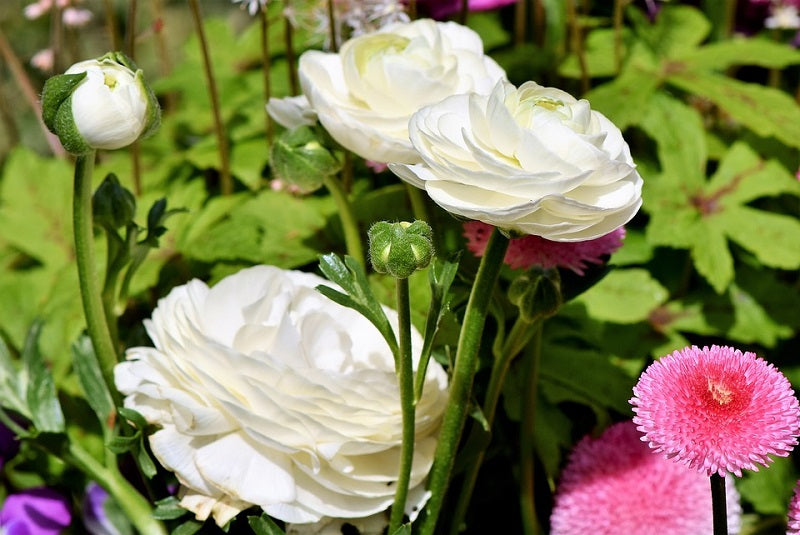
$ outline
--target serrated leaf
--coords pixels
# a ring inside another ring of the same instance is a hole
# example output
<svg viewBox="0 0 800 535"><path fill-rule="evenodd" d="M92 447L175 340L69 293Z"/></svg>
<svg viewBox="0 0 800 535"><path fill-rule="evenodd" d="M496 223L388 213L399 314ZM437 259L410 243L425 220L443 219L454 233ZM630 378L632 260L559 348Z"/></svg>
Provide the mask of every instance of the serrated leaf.
<svg viewBox="0 0 800 535"><path fill-rule="evenodd" d="M768 266L783 269L797 269L800 265L800 221L793 217L764 211L745 206L738 206L728 208L716 216L725 230L726 234L735 242L754 254L761 263Z"/></svg>
<svg viewBox="0 0 800 535"><path fill-rule="evenodd" d="M697 270L708 282L717 293L723 293L732 281L734 276L733 258L729 250L726 237L722 229L711 225L703 225L694 236L691 251L692 260Z"/></svg>
<svg viewBox="0 0 800 535"><path fill-rule="evenodd" d="M89 336L82 336L72 344L73 366L83 389L86 400L97 416L102 427L108 423L108 419L114 408L113 400L106 384Z"/></svg>
<svg viewBox="0 0 800 535"><path fill-rule="evenodd" d="M800 108L794 99L782 91L774 88L743 82L718 74L693 70L670 72L666 81L684 90L710 100L720 107L734 119L761 136L773 136L791 147L800 147Z"/></svg>
<svg viewBox="0 0 800 535"><path fill-rule="evenodd" d="M800 196L800 182L775 160L764 161L747 143L737 142L732 145L722 158L717 169L705 189L708 196L717 196L723 205L743 204L765 196L773 196L786 193Z"/></svg>
<svg viewBox="0 0 800 535"><path fill-rule="evenodd" d="M669 178L671 184L679 185L683 188L695 189L705 183L705 167L707 156L705 134L701 117L694 109L663 93L659 93L652 96L649 102L647 113L642 117L641 126L648 135L656 141L660 163L665 176ZM666 180L661 176L659 180Z"/></svg>
<svg viewBox="0 0 800 535"><path fill-rule="evenodd" d="M759 303L749 294L733 283L729 289L729 296L734 309L734 323L728 331L727 336L731 339L747 343L758 343L767 347L774 347L778 340L791 337L793 330L789 327L780 325L773 320Z"/></svg>
<svg viewBox="0 0 800 535"><path fill-rule="evenodd" d="M41 322L37 321L30 328L22 353L22 358L28 378L28 386L26 392L26 400L34 426L39 432L60 433L65 430L65 423L63 413L57 397L52 375L40 354L38 344L42 326Z"/></svg>
<svg viewBox="0 0 800 535"><path fill-rule="evenodd" d="M705 40L709 33L711 25L702 12L692 6L676 5L665 5L660 11L655 23L651 23L640 10L630 9L626 12L636 26L637 33L642 40L647 42L658 55L665 57L671 57L689 53Z"/></svg>
<svg viewBox="0 0 800 535"><path fill-rule="evenodd" d="M285 533L265 512L260 516L248 516L247 519L250 527L256 535L285 535Z"/></svg>
<svg viewBox="0 0 800 535"><path fill-rule="evenodd" d="M595 319L620 323L634 323L646 320L653 309L667 301L669 295L667 290L645 270L636 268L614 270L593 287L582 294L576 301L584 304L589 315Z"/></svg>
<svg viewBox="0 0 800 535"><path fill-rule="evenodd" d="M753 65L768 68L781 69L794 64L800 63L800 52L787 44L777 42L764 38L750 38L735 36L731 38L719 41L692 50L685 55L674 59L681 61L687 68L695 70L709 70L724 71L735 65Z"/></svg>

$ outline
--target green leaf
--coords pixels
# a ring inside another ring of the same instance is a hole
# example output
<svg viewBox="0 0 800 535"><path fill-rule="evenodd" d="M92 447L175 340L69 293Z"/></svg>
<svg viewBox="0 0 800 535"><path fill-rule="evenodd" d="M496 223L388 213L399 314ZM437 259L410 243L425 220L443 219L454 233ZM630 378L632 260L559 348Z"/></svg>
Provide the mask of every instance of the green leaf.
<svg viewBox="0 0 800 535"><path fill-rule="evenodd" d="M759 512L766 515L777 515L784 516L787 510L787 506L790 500L797 477L793 469L791 457L775 458L769 469L764 469L757 471L744 471L743 476L737 483L737 487L743 500L750 503Z"/></svg>
<svg viewBox="0 0 800 535"><path fill-rule="evenodd" d="M696 269L711 285L717 293L722 293L732 281L734 276L733 258L728 248L727 240L723 230L717 226L711 225L705 225L695 233L691 250L691 255Z"/></svg>
<svg viewBox="0 0 800 535"><path fill-rule="evenodd" d="M30 412L25 401L25 392L27 389L27 377L24 372L18 369L11 355L7 346L0 336L0 406L10 409L29 419L30 419Z"/></svg>
<svg viewBox="0 0 800 535"><path fill-rule="evenodd" d="M155 507L153 511L153 517L159 520L173 520L181 517L188 513L186 509L180 506L180 500L174 496L170 496L155 502Z"/></svg>
<svg viewBox="0 0 800 535"><path fill-rule="evenodd" d="M665 5L659 13L654 24L651 24L641 12L632 8L626 12L634 23L639 37L648 44L660 57L674 57L692 53L701 42L708 36L711 26L709 22L699 10L693 7L681 5Z"/></svg>
<svg viewBox="0 0 800 535"><path fill-rule="evenodd" d="M584 59L586 63L588 72L591 77L599 77L612 76L616 74L616 68L614 54L614 48L615 30L608 28L599 28L590 32L586 38L584 45ZM560 66L558 71L561 76L578 79L582 76L578 59L575 54L570 54ZM626 42L630 36L630 31L625 28L623 37Z"/></svg>
<svg viewBox="0 0 800 535"><path fill-rule="evenodd" d="M745 206L729 207L716 216L729 238L754 254L762 264L772 267L791 270L800 268L800 222L796 217L763 211Z"/></svg>
<svg viewBox="0 0 800 535"><path fill-rule="evenodd" d="M768 313L754 297L733 283L729 289L729 296L734 308L734 324L728 329L727 336L731 339L747 343L757 343L767 347L774 347L778 340L790 338L794 332L790 327L780 325L770 317Z"/></svg>
<svg viewBox="0 0 800 535"><path fill-rule="evenodd" d="M294 129L285 131L275 139L271 149L270 159L275 177L295 186L305 193L312 192L322 186L324 177L337 173L341 168L341 163L322 143L314 128L307 126L301 126Z"/></svg>
<svg viewBox="0 0 800 535"><path fill-rule="evenodd" d="M89 337L84 335L72 344L73 366L83 389L86 400L97 416L101 426L106 426L109 417L114 409L114 404L109 390L104 381L100 367Z"/></svg>
<svg viewBox="0 0 800 535"><path fill-rule="evenodd" d="M578 297L576 301L584 304L589 315L594 319L619 323L634 323L646 320L652 310L668 300L668 291L655 279L645 269L620 269L612 271L593 287Z"/></svg>
<svg viewBox="0 0 800 535"><path fill-rule="evenodd" d="M118 414L133 424L136 429L141 430L145 429L147 425L146 419L136 410L125 407L118 407L117 410Z"/></svg>
<svg viewBox="0 0 800 535"><path fill-rule="evenodd" d="M647 112L642 119L641 126L648 135L656 141L660 163L664 175L668 176L672 184L679 184L683 187L693 189L703 185L705 181L705 166L707 157L705 133L701 117L694 109L663 93L656 93L650 100Z"/></svg>
<svg viewBox="0 0 800 535"><path fill-rule="evenodd" d="M285 535L284 530L279 527L265 512L260 516L248 516L247 519L250 527L256 535Z"/></svg>
<svg viewBox="0 0 800 535"><path fill-rule="evenodd" d="M346 256L344 262L335 254L328 254L320 257L320 270L328 279L341 287L345 292L345 294L331 287L323 285L316 286L318 291L338 304L351 308L359 312L373 324L383 336L392 351L393 355L397 355L398 347L393 329L382 307L373 293L363 267L352 257Z"/></svg>
<svg viewBox="0 0 800 535"><path fill-rule="evenodd" d="M40 432L60 433L65 430L65 421L57 395L51 372L46 366L39 350L38 344L42 326L41 322L37 321L30 328L22 353L22 358L28 378L28 385L26 393L26 399L34 427Z"/></svg>
<svg viewBox="0 0 800 535"><path fill-rule="evenodd" d="M203 523L196 520L187 520L176 527L171 531L171 535L192 535L196 533L202 529Z"/></svg>
<svg viewBox="0 0 800 535"><path fill-rule="evenodd" d="M787 44L777 42L764 38L748 38L737 36L732 38L712 43L690 51L684 56L675 59L683 63L686 68L693 70L709 70L724 71L735 65L753 65L768 68L781 69L800 62L800 52Z"/></svg>
<svg viewBox="0 0 800 535"><path fill-rule="evenodd" d="M746 143L736 142L725 154L719 164L718 168L706 188L710 195L717 194L724 205L743 204L765 196L774 196L785 193L800 196L800 182L780 164L774 160L764 161Z"/></svg>
<svg viewBox="0 0 800 535"><path fill-rule="evenodd" d="M739 81L723 75L692 70L669 72L668 82L682 89L711 100L734 119L761 136L773 136L791 147L800 147L800 108L794 99L782 91L774 88Z"/></svg>

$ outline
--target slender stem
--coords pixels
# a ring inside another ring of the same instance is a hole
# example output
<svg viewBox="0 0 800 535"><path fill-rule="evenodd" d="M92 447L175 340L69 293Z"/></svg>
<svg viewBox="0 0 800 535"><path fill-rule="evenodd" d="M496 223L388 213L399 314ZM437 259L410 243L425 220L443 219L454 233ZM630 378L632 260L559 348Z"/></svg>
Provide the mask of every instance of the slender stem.
<svg viewBox="0 0 800 535"><path fill-rule="evenodd" d="M415 418L414 385L412 366L410 306L408 279L396 279L396 287L399 339L398 357L396 361L396 370L398 377L402 415L402 434L401 461L394 501L391 511L389 529L388 533L393 534L399 529L402 523L409 486L410 476L413 461L415 434Z"/></svg>
<svg viewBox="0 0 800 535"><path fill-rule="evenodd" d="M538 327L535 323L527 321L518 316L516 321L504 343L503 350L494 361L482 409L483 415L490 430L491 429L502 389L510 365L514 358L523 348ZM450 527L450 535L457 535L467 512L485 453L485 448L482 448L467 470L461 484L461 491L452 516L453 520Z"/></svg>
<svg viewBox="0 0 800 535"><path fill-rule="evenodd" d="M42 119L41 106L37 92L28 76L22 63L19 59L0 28L0 55L5 61L14 78L17 85L21 91L25 101L34 113L51 150L55 156L64 157L66 153L56 136L49 132Z"/></svg>
<svg viewBox="0 0 800 535"><path fill-rule="evenodd" d="M710 476L711 493L712 497L713 531L713 535L728 535L727 520L727 506L726 504L725 477L715 473Z"/></svg>
<svg viewBox="0 0 800 535"><path fill-rule="evenodd" d="M221 114L218 92L209 51L208 43L205 34L202 17L197 0L188 0L191 9L202 52L205 75L210 97L220 158L220 184L223 195L230 195L233 191L233 183L229 160L229 149Z"/></svg>
<svg viewBox="0 0 800 535"><path fill-rule="evenodd" d="M523 386L523 415L521 424L520 443L520 501L523 530L524 535L535 535L541 532L537 518L535 504L534 472L535 466L535 422L536 402L538 390L538 380L541 356L541 343L542 323L539 322L526 352Z"/></svg>
<svg viewBox="0 0 800 535"><path fill-rule="evenodd" d="M297 72L296 55L294 47L293 32L294 28L290 17L284 16L284 28L285 50L291 95L298 95L300 91ZM285 4L288 9L291 1L286 0Z"/></svg>
<svg viewBox="0 0 800 535"><path fill-rule="evenodd" d="M338 41L336 20L335 5L334 0L328 0L327 5L327 9L329 32L330 46L331 52L336 53L338 52Z"/></svg>
<svg viewBox="0 0 800 535"><path fill-rule="evenodd" d="M543 5L543 0L533 0L533 7L531 15L531 24L533 29L534 41L539 48L543 48L545 43L546 15L545 9Z"/></svg>
<svg viewBox="0 0 800 535"><path fill-rule="evenodd" d="M160 70L161 75L165 77L171 72L172 68L169 51L164 34L164 18L162 0L151 0L151 7L152 17L155 21L154 27ZM166 115L174 108L175 95L174 92L168 92L164 96L162 109Z"/></svg>
<svg viewBox="0 0 800 535"><path fill-rule="evenodd" d="M407 5L407 13L409 17L412 21L416 19L418 14L417 11L417 0L408 0Z"/></svg>
<svg viewBox="0 0 800 535"><path fill-rule="evenodd" d="M623 43L622 38L624 9L628 2L628 0L615 0L614 3L613 19L614 37L614 59L615 71L617 74L621 71L623 54Z"/></svg>
<svg viewBox="0 0 800 535"><path fill-rule="evenodd" d="M89 154L77 156L75 167L73 206L73 224L76 260L78 270L80 290L88 332L99 361L103 376L110 391L118 398L113 379L113 369L118 360L116 351L107 322L101 294L95 259L91 196L92 192L91 176L93 171L95 154L93 150Z"/></svg>
<svg viewBox="0 0 800 535"><path fill-rule="evenodd" d="M587 62L584 52L582 30L578 17L576 4L577 0L567 0L567 20L570 30L571 49L577 58L580 70L581 78L581 90L583 94L589 91L590 86Z"/></svg>
<svg viewBox="0 0 800 535"><path fill-rule="evenodd" d="M59 73L63 71L64 59L64 52L66 49L63 42L63 8L56 1L52 6L50 14L51 21L50 26L50 43L49 47L53 52L53 72Z"/></svg>
<svg viewBox="0 0 800 535"><path fill-rule="evenodd" d="M118 275L124 264L119 255L120 247L118 240L114 240L112 235L108 232L107 237L106 273L101 295L106 319L106 323L113 343L117 348L118 336L118 332L115 313L117 284Z"/></svg>
<svg viewBox="0 0 800 535"><path fill-rule="evenodd" d="M134 61L136 57L136 51L135 47L136 39L136 23L138 0L129 0L127 18L126 51L127 55ZM130 153L132 168L132 175L133 191L136 196L140 196L142 192L141 179L141 163L140 148L137 140L130 145Z"/></svg>
<svg viewBox="0 0 800 535"><path fill-rule="evenodd" d="M458 16L458 22L463 25L466 25L467 23L469 11L469 0L461 0L460 10Z"/></svg>
<svg viewBox="0 0 800 535"><path fill-rule="evenodd" d="M460 439L466 419L481 339L490 301L508 245L508 239L495 229L489 239L470 295L460 333L450 388L449 400L445 412L430 477L429 488L432 494L427 507L427 514L422 523L421 531L422 535L433 535L444 500Z"/></svg>
<svg viewBox="0 0 800 535"><path fill-rule="evenodd" d="M415 219L421 220L426 222L431 225L432 223L425 201L425 197L420 189L408 183L404 182Z"/></svg>
<svg viewBox="0 0 800 535"><path fill-rule="evenodd" d="M515 46L519 46L525 43L527 20L528 0L517 0L514 9L515 10L514 17L514 42Z"/></svg>
<svg viewBox="0 0 800 535"><path fill-rule="evenodd" d="M76 443L70 442L68 450L63 457L68 463L83 471L114 497L117 503L140 534L145 535L166 535L167 531L161 522L153 518L152 509L148 501L114 468L108 468L104 466Z"/></svg>
<svg viewBox="0 0 800 535"><path fill-rule="evenodd" d="M129 0L128 5L126 39L126 52L129 57L135 59L136 24L136 19L138 3L138 0Z"/></svg>
<svg viewBox="0 0 800 535"><path fill-rule="evenodd" d="M260 19L260 39L262 58L262 80L263 84L264 104L268 103L271 97L271 79L270 75L271 65L271 58L269 46L269 21L266 9L259 9ZM270 150L274 137L274 130L273 123L270 116L264 106L265 128L267 150Z"/></svg>
<svg viewBox="0 0 800 535"><path fill-rule="evenodd" d="M104 0L104 8L106 27L109 35L109 39L114 50L121 50L121 44L119 34L117 30L116 18L114 12L114 8L111 0Z"/></svg>
<svg viewBox="0 0 800 535"><path fill-rule="evenodd" d="M365 260L359 227L350 202L349 201L340 181L334 176L325 176L323 182L331 194L338 209L338 214L341 220L346 245L347 253L363 265Z"/></svg>

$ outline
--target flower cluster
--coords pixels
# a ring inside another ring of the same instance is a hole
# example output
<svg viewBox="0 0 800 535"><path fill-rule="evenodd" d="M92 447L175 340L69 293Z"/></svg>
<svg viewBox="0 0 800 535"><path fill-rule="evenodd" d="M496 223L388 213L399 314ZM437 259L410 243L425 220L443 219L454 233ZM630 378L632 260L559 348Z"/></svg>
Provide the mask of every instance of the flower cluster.
<svg viewBox="0 0 800 535"><path fill-rule="evenodd" d="M322 296L315 288L328 282L314 275L258 265L228 277L211 288L196 280L174 289L158 306L146 326L156 348L139 347L128 350L127 361L116 366L116 386L126 395L125 406L139 411L148 421L162 428L149 437L152 450L162 465L175 472L183 487L181 504L203 519L211 515L222 526L240 511L256 503L270 515L290 523L312 523L328 518L359 518L383 511L392 503L401 443L401 416L393 356L382 336L365 317ZM408 508L412 517L426 499L424 481L431 465L435 439L447 391L447 377L440 365L432 363L426 373L424 394L416 406L416 440ZM415 333L414 348L418 352L422 343Z"/></svg>

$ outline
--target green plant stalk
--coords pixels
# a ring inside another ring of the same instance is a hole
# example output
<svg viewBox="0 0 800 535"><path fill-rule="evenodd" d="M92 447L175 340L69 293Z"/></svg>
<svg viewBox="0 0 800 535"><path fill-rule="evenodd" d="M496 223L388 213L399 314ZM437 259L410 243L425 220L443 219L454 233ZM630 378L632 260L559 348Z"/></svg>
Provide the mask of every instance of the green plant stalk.
<svg viewBox="0 0 800 535"><path fill-rule="evenodd" d="M432 224L432 222L425 203L425 199L420 189L405 182L404 182L415 219L421 220L427 222L428 224Z"/></svg>
<svg viewBox="0 0 800 535"><path fill-rule="evenodd" d="M203 27L203 20L197 0L188 0L191 9L200 45L203 60L204 70L210 98L220 159L220 183L222 195L230 195L233 191L233 181L230 169L228 140L225 135L224 126L222 119L216 82L212 67L208 44Z"/></svg>
<svg viewBox="0 0 800 535"><path fill-rule="evenodd" d="M70 442L68 450L64 456L65 461L86 473L110 494L116 501L133 525L141 535L166 535L167 531L161 522L153 517L151 505L119 472L116 467L110 468L105 467L87 452L74 442Z"/></svg>
<svg viewBox="0 0 800 535"><path fill-rule="evenodd" d="M287 68L291 95L298 95L300 91L297 69L296 52L295 54L293 35L293 26L290 18L285 16L284 23L285 57L286 55ZM290 0L285 0L285 9L289 9L291 4Z"/></svg>
<svg viewBox="0 0 800 535"><path fill-rule="evenodd" d="M271 58L269 46L269 21L266 8L259 10L260 20L260 40L262 59L262 80L263 86L264 102L268 103L271 97ZM274 129L273 122L269 114L264 108L265 118L265 127L267 150L270 151L274 137Z"/></svg>
<svg viewBox="0 0 800 535"><path fill-rule="evenodd" d="M116 304L116 294L118 274L125 264L124 259L120 253L120 245L107 229L107 255L105 279L102 290L101 297L107 325L114 347L118 347L118 332L115 312Z"/></svg>
<svg viewBox="0 0 800 535"><path fill-rule="evenodd" d="M502 389L508 370L513 359L530 339L533 334L538 327L536 321L531 322L518 317L505 341L501 354L494 361L482 409L483 414L490 431L491 429ZM461 491L452 516L453 521L450 527L450 535L458 535L461 523L466 515L485 454L485 448L482 448L476 456L475 461L468 467L461 484Z"/></svg>
<svg viewBox="0 0 800 535"><path fill-rule="evenodd" d="M99 287L99 280L96 267L94 244L92 208L91 200L92 192L91 178L94 165L95 152L93 151L88 154L77 156L75 167L73 202L73 224L76 260L78 270L80 290L87 330L98 358L104 379L109 389L115 397L115 401L119 401L113 378L113 368L118 362L116 349L111 336Z"/></svg>
<svg viewBox="0 0 800 535"><path fill-rule="evenodd" d="M359 227L350 203L340 181L335 177L327 174L322 181L331 194L338 209L338 214L341 221L344 234L347 253L355 259L363 266L365 260Z"/></svg>
<svg viewBox="0 0 800 535"><path fill-rule="evenodd" d="M397 278L396 283L396 291L399 337L398 352L396 360L396 371L398 378L402 416L402 436L401 459L394 501L390 516L389 533L393 534L401 527L408 493L410 477L413 461L415 437L415 417L414 384L412 365L411 330L409 291L408 279Z"/></svg>
<svg viewBox="0 0 800 535"><path fill-rule="evenodd" d="M542 323L538 322L525 355L525 364L523 384L523 406L520 439L520 502L523 531L524 535L537 535L540 531L535 506L534 470L535 466L535 421L536 403L538 392L538 382L541 357L541 345Z"/></svg>
<svg viewBox="0 0 800 535"><path fill-rule="evenodd" d="M728 535L727 520L727 515L726 494L725 487L726 483L725 478L717 473L713 473L710 477L711 494L712 498L713 530L713 535Z"/></svg>
<svg viewBox="0 0 800 535"><path fill-rule="evenodd" d="M449 483L457 449L466 419L482 335L490 301L509 242L508 238L495 229L489 239L470 295L461 329L451 381L449 399L446 407L429 482L429 489L432 494L427 507L427 514L423 520L420 533L424 535L433 535Z"/></svg>

